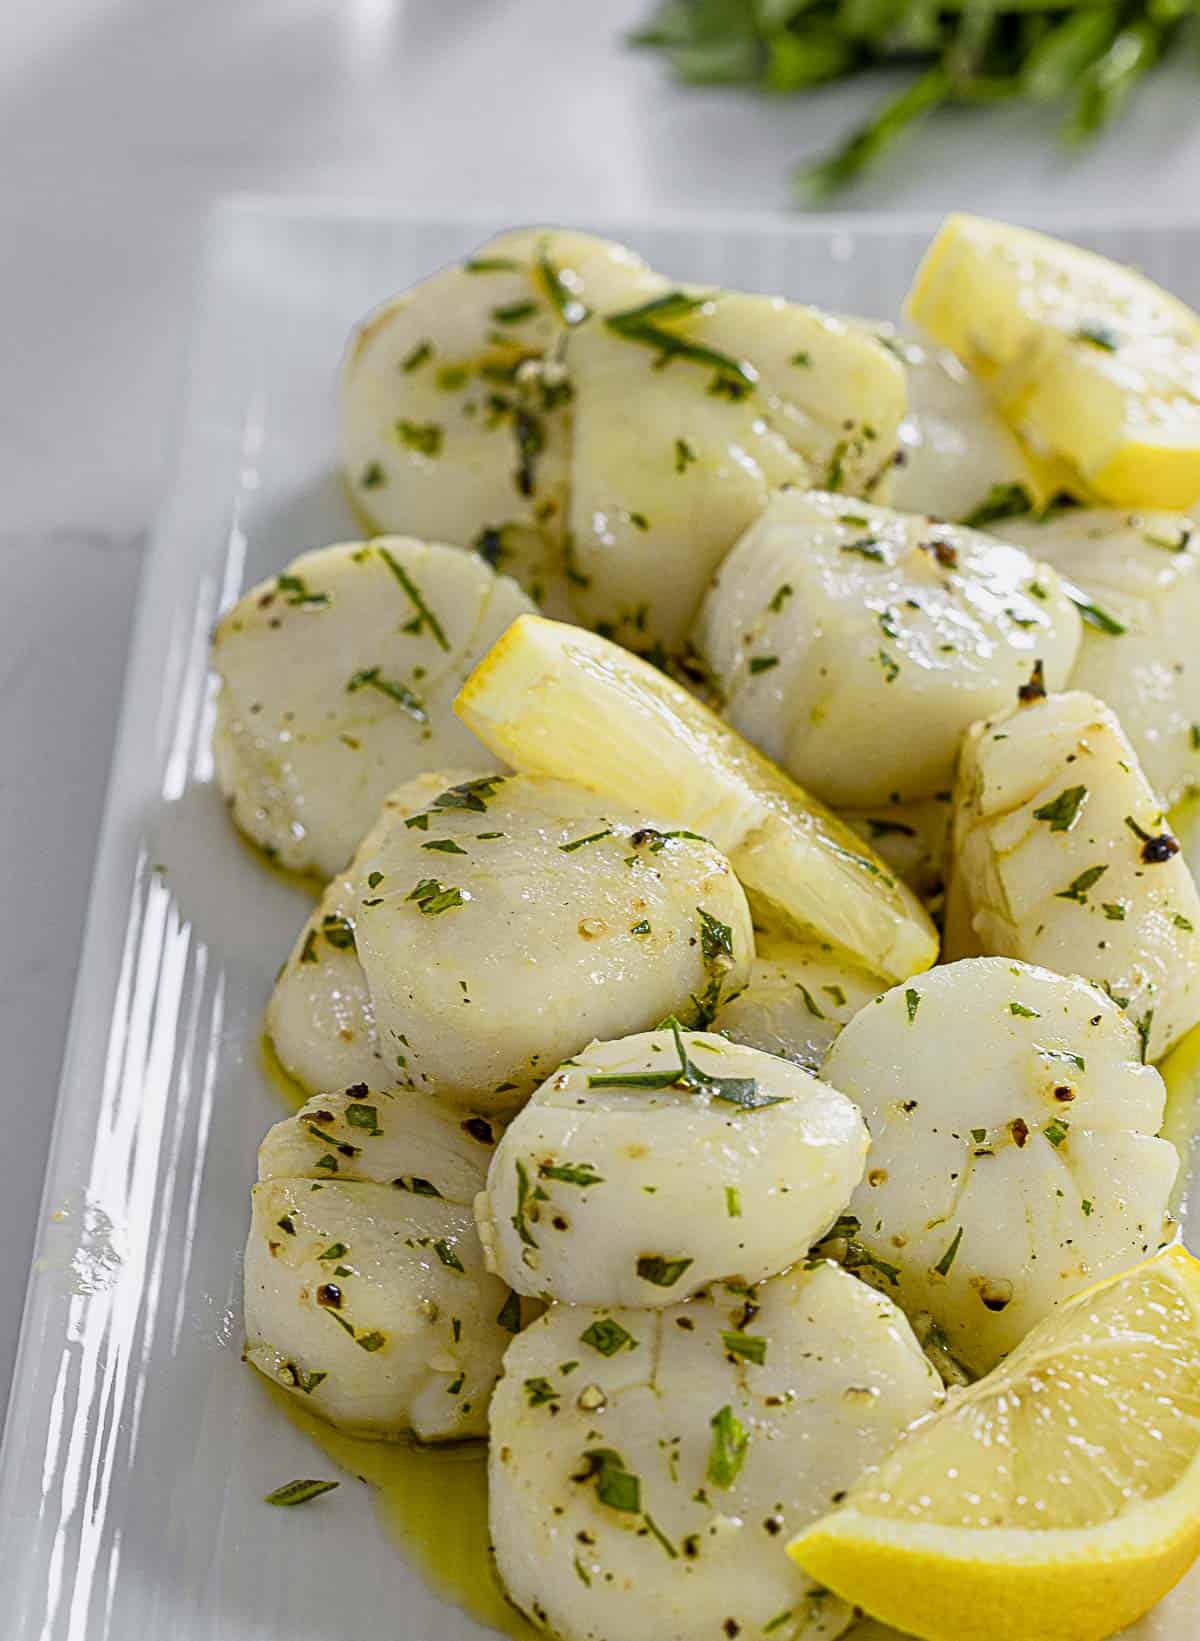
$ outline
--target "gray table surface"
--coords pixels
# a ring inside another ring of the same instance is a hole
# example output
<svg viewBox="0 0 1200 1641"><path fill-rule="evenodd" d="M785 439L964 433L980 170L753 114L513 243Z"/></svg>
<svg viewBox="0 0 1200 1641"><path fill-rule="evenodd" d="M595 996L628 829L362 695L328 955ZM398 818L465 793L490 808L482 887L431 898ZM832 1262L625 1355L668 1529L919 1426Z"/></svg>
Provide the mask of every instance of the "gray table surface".
<svg viewBox="0 0 1200 1641"><path fill-rule="evenodd" d="M623 50L619 36L646 10L641 0L164 0L18 0L0 9L0 293L6 320L0 401L0 821L6 938L0 944L0 1033L9 1067L0 1102L8 1168L0 1203L0 1409L6 1400L123 674L128 627L146 533L165 483L195 271L209 201L232 189L382 199L433 214L495 208L520 219L650 214L662 210L788 210L788 166L852 125L878 90L878 83L785 103L722 91L682 93L666 83L655 60ZM1194 62L1164 72L1129 121L1080 162L1052 144L1053 115L947 116L912 142L899 162L844 202L845 208L935 211L954 206L1011 215L1200 211L1200 125Z"/></svg>

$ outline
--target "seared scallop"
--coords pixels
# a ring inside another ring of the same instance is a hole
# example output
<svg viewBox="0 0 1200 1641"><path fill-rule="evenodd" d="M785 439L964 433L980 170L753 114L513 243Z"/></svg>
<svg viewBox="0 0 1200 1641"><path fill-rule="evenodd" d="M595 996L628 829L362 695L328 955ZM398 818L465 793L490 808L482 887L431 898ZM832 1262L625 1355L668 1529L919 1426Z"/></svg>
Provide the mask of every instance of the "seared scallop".
<svg viewBox="0 0 1200 1641"><path fill-rule="evenodd" d="M512 1343L493 1401L489 1473L491 1529L500 1574L513 1600L543 1628L565 1641L712 1641L768 1633L799 1641L831 1641L851 1625L852 1609L802 1575L781 1549L803 1525L824 1513L865 1467L881 1459L910 1422L938 1405L942 1387L895 1305L828 1263L774 1278L755 1290L715 1288L708 1296L665 1310L597 1310L557 1304Z"/></svg>
<svg viewBox="0 0 1200 1641"><path fill-rule="evenodd" d="M1130 513L1071 508L1042 523L1013 519L996 528L1050 563L1078 589L1085 620L1082 646L1071 676L1072 686L1097 696L1114 710L1137 753L1144 772L1164 803L1174 803L1200 780L1200 659L1196 646L1200 623L1200 524L1183 514L1154 512Z"/></svg>
<svg viewBox="0 0 1200 1641"><path fill-rule="evenodd" d="M757 954L745 987L726 1001L713 1019L713 1029L736 1042L788 1059L816 1074L837 1034L861 1008L888 987L889 982L859 967L829 944L760 933L756 937Z"/></svg>
<svg viewBox="0 0 1200 1641"><path fill-rule="evenodd" d="M805 786L834 806L856 808L934 795L950 786L960 737L972 722L1012 701L1038 662L1051 688L1065 683L1080 643L1080 618L1050 569L986 535L827 493L779 494L726 560L705 601L694 639L724 697L729 721Z"/></svg>
<svg viewBox="0 0 1200 1641"><path fill-rule="evenodd" d="M281 575L248 591L223 618L214 636L213 663L221 678L214 745L218 778L239 827L283 866L329 878L345 866L389 790L417 773L461 761L492 768L492 758L452 712L451 701L474 666L515 617L533 608L516 583L461 550L399 537L329 547L301 555Z"/></svg>
<svg viewBox="0 0 1200 1641"><path fill-rule="evenodd" d="M1089 694L1074 692L1036 700L974 726L963 744L955 802L953 865L946 929L946 955L1003 954L1084 976L1103 986L1138 1025L1146 1058L1157 1059L1200 1019L1200 898L1190 870L1129 739L1111 710Z"/></svg>
<svg viewBox="0 0 1200 1641"><path fill-rule="evenodd" d="M981 957L936 968L870 1003L840 1034L826 1061L822 1076L858 1105L873 1137L868 1167L841 1227L855 1266L903 1305L910 1316L930 1312L952 1355L976 1372L986 1372L1061 1300L1153 1253L1164 1238L1168 1201L1178 1165L1175 1149L1158 1135L1166 1096L1159 1072L1142 1063L1137 1030L1106 994L1083 980L1006 959Z"/></svg>
<svg viewBox="0 0 1200 1641"><path fill-rule="evenodd" d="M685 1032L675 1023L668 1029L584 1048L554 1074L516 1117L498 1148L476 1214L490 1265L521 1293L578 1304L666 1307L719 1279L751 1284L791 1266L833 1224L861 1176L870 1137L851 1101L791 1062L709 1033Z"/></svg>
<svg viewBox="0 0 1200 1641"><path fill-rule="evenodd" d="M252 1219L245 1260L246 1357L253 1365L335 1426L355 1434L389 1438L410 1430L426 1441L485 1434L487 1403L507 1344L522 1323L521 1301L486 1270L471 1216L470 1201L483 1180L495 1133L488 1117L451 1112L415 1092L371 1092L359 1086L320 1096L269 1132L260 1151L260 1182L252 1191Z"/></svg>
<svg viewBox="0 0 1200 1641"><path fill-rule="evenodd" d="M502 1111L520 1103L553 1067L594 1036L612 1037L647 1028L671 1013L690 1023L709 1019L727 992L743 983L753 956L753 933L745 897L725 857L702 838L563 782L529 775L421 782L394 795L351 868L357 904L334 952L340 960L352 945L361 985L343 960L329 966L332 988L349 1000L365 1080L407 1083L453 1101ZM274 1045L285 1067L307 1087L328 1062L349 1063L342 1047L327 1040L334 1001L319 996L329 943L324 904L311 919L279 980L268 1020ZM369 1075L368 1056L381 1069Z"/></svg>

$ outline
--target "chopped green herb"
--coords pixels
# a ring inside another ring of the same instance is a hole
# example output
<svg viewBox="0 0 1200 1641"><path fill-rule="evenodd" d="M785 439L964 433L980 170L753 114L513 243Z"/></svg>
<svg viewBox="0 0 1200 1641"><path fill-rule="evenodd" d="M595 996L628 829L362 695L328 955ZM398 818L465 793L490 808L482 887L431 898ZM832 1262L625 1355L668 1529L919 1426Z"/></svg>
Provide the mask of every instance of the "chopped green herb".
<svg viewBox="0 0 1200 1641"><path fill-rule="evenodd" d="M883 670L886 684L893 682L900 673L901 667L888 652L880 648L877 653L877 657Z"/></svg>
<svg viewBox="0 0 1200 1641"><path fill-rule="evenodd" d="M1077 876L1063 891L1056 892L1055 898L1062 898L1082 904L1087 904L1087 893L1108 870L1108 866L1103 864L1088 868Z"/></svg>
<svg viewBox="0 0 1200 1641"><path fill-rule="evenodd" d="M541 1163L538 1170L539 1176L582 1187L594 1186L604 1182L603 1177L599 1175L590 1163L574 1164L557 1164Z"/></svg>
<svg viewBox="0 0 1200 1641"><path fill-rule="evenodd" d="M450 644L442 625L425 600L419 589L404 567L387 547L380 546L377 550L394 577L398 580L413 605L416 612L414 620L406 626L405 630L418 634L427 628L441 650L449 652Z"/></svg>
<svg viewBox="0 0 1200 1641"><path fill-rule="evenodd" d="M1033 511L1033 501L1025 487L1019 483L994 483L983 501L962 521L968 527L981 529L992 523L1005 519L1027 515Z"/></svg>
<svg viewBox="0 0 1200 1641"><path fill-rule="evenodd" d="M356 672L348 682L346 688L348 693L354 693L369 687L381 692L402 706L415 721L423 724L428 722L428 715L421 699L407 686L402 683L383 678L380 667L376 666Z"/></svg>
<svg viewBox="0 0 1200 1641"><path fill-rule="evenodd" d="M770 601L768 607L772 613L780 613L787 599L793 596L794 590L790 583L783 583L775 592Z"/></svg>
<svg viewBox="0 0 1200 1641"><path fill-rule="evenodd" d="M545 1377L535 1377L524 1380L523 1385L530 1407L538 1407L559 1400L559 1394Z"/></svg>
<svg viewBox="0 0 1200 1641"><path fill-rule="evenodd" d="M841 544L840 551L844 553L853 553L875 562L886 562L886 555L882 548L873 537L867 537Z"/></svg>
<svg viewBox="0 0 1200 1641"><path fill-rule="evenodd" d="M474 812L486 812L487 805L506 777L502 775L483 776L455 785L439 795L433 801L431 807L440 810L466 810Z"/></svg>
<svg viewBox="0 0 1200 1641"><path fill-rule="evenodd" d="M1110 636L1120 636L1127 631L1126 626L1094 603L1077 587L1063 579L1061 585L1065 594L1078 610L1084 622L1096 630Z"/></svg>
<svg viewBox="0 0 1200 1641"><path fill-rule="evenodd" d="M642 919L630 927L629 932L636 936L644 936L651 933L651 923L646 919Z"/></svg>
<svg viewBox="0 0 1200 1641"><path fill-rule="evenodd" d="M1069 1131L1069 1123L1061 1118L1054 1118L1042 1131L1044 1136L1056 1150L1060 1147L1066 1139Z"/></svg>
<svg viewBox="0 0 1200 1641"><path fill-rule="evenodd" d="M751 675L757 675L772 669L779 664L779 657L771 655L757 656L751 658L749 664L749 671Z"/></svg>
<svg viewBox="0 0 1200 1641"><path fill-rule="evenodd" d="M1102 903L1102 909L1107 920L1115 921L1124 921L1126 917L1126 906L1121 903Z"/></svg>
<svg viewBox="0 0 1200 1641"><path fill-rule="evenodd" d="M425 915L436 915L465 904L465 898L460 888L443 886L437 879L424 879L419 881L412 891L405 897L407 901L415 901L420 912Z"/></svg>
<svg viewBox="0 0 1200 1641"><path fill-rule="evenodd" d="M680 474L685 472L688 466L697 461L694 450L688 441L682 438L677 438L674 445L675 457L675 473Z"/></svg>
<svg viewBox="0 0 1200 1641"><path fill-rule="evenodd" d="M726 1488L733 1485L743 1465L749 1442L749 1435L740 1420L734 1414L731 1406L727 1404L718 1411L710 1421L712 1436L707 1467L707 1478L713 1485Z"/></svg>
<svg viewBox="0 0 1200 1641"><path fill-rule="evenodd" d="M1094 1205L1092 1200L1084 1198L1081 1202L1081 1209L1085 1217L1091 1217Z"/></svg>
<svg viewBox="0 0 1200 1641"><path fill-rule="evenodd" d="M496 1318L497 1324L506 1331L512 1334L519 1333L521 1326L521 1304L520 1297L514 1292L510 1291Z"/></svg>
<svg viewBox="0 0 1200 1641"><path fill-rule="evenodd" d="M827 1018L816 1002L811 993L801 982L795 982L802 996L807 1012L814 1017L823 1020Z"/></svg>
<svg viewBox="0 0 1200 1641"><path fill-rule="evenodd" d="M575 1479L582 1481L595 1479L597 1496L601 1502L614 1509L627 1513L640 1513L640 1478L627 1470L620 1454L611 1449L593 1449L584 1453L583 1457L588 1469Z"/></svg>
<svg viewBox="0 0 1200 1641"><path fill-rule="evenodd" d="M613 835L612 827L605 829L558 846L561 852L571 853L585 846Z"/></svg>
<svg viewBox="0 0 1200 1641"><path fill-rule="evenodd" d="M636 1272L638 1277L656 1286L665 1288L674 1286L693 1263L693 1259L689 1257L673 1259L667 1259L659 1255L643 1255L636 1260Z"/></svg>
<svg viewBox="0 0 1200 1641"><path fill-rule="evenodd" d="M611 1318L599 1318L588 1326L580 1336L581 1342L590 1346L606 1357L611 1357L624 1349L637 1349L638 1342L627 1330Z"/></svg>
<svg viewBox="0 0 1200 1641"><path fill-rule="evenodd" d="M749 363L685 338L666 328L672 322L689 317L705 307L714 298L703 295L692 295L676 290L650 300L632 309L606 316L604 325L625 339L655 349L658 355L654 368L663 368L678 358L710 367L717 371L716 384L739 384L742 389L752 389L758 382L758 373Z"/></svg>
<svg viewBox="0 0 1200 1641"><path fill-rule="evenodd" d="M469 853L451 838L428 840L420 846L424 850L465 856Z"/></svg>
<svg viewBox="0 0 1200 1641"><path fill-rule="evenodd" d="M277 578L277 589L286 595L286 602L292 606L307 605L328 605L330 601L327 593L312 593L302 578L294 575L284 573Z"/></svg>
<svg viewBox="0 0 1200 1641"><path fill-rule="evenodd" d="M1055 798L1032 811L1035 819L1048 822L1052 832L1069 831L1075 824L1088 793L1086 786L1078 785L1066 789Z"/></svg>
<svg viewBox="0 0 1200 1641"><path fill-rule="evenodd" d="M953 1265L963 1238L963 1227L960 1226L951 1242L934 1267L935 1271L943 1277L948 1275Z"/></svg>
<svg viewBox="0 0 1200 1641"><path fill-rule="evenodd" d="M725 1190L725 1198L727 1215L731 1218L741 1217L741 1208L740 1193L737 1187L727 1186Z"/></svg>
<svg viewBox="0 0 1200 1641"><path fill-rule="evenodd" d="M721 1337L726 1350L732 1355L759 1365L765 1364L768 1342L766 1338L759 1336L752 1336L738 1330L722 1331Z"/></svg>
<svg viewBox="0 0 1200 1641"><path fill-rule="evenodd" d="M316 1480L293 1480L277 1488L266 1496L264 1502L275 1506L292 1507L306 1503L339 1486L338 1481Z"/></svg>
<svg viewBox="0 0 1200 1641"><path fill-rule="evenodd" d="M518 324L536 315L539 310L536 302L526 300L494 308L491 312L491 317L497 323L503 325Z"/></svg>
<svg viewBox="0 0 1200 1641"><path fill-rule="evenodd" d="M311 928L307 932L298 961L302 964L319 962L316 950L317 931Z"/></svg>
<svg viewBox="0 0 1200 1641"><path fill-rule="evenodd" d="M1012 1015L1027 1018L1041 1018L1040 1013L1018 1002L1014 1001L1009 1003L1009 1010Z"/></svg>
<svg viewBox="0 0 1200 1641"><path fill-rule="evenodd" d="M427 458L436 458L442 450L444 438L444 430L439 424L432 422L419 423L402 417L396 421L394 425L397 438L407 447Z"/></svg>
<svg viewBox="0 0 1200 1641"><path fill-rule="evenodd" d="M538 251L536 268L547 295L565 324L569 327L577 326L590 317L591 311L574 292L566 276L555 267L548 254L548 242L544 242Z"/></svg>
<svg viewBox="0 0 1200 1641"><path fill-rule="evenodd" d="M905 1001L908 1020L910 1024L915 1020L921 1001L921 994L914 988L910 987L905 990Z"/></svg>
<svg viewBox="0 0 1200 1641"><path fill-rule="evenodd" d="M418 343L406 357L403 361L401 367L404 372L411 373L417 369L432 356L434 351L432 343L427 339Z"/></svg>
<svg viewBox="0 0 1200 1641"><path fill-rule="evenodd" d="M378 461L371 461L363 469L359 482L361 487L365 489L371 489L379 487L386 483L386 476L384 468Z"/></svg>
<svg viewBox="0 0 1200 1641"><path fill-rule="evenodd" d="M465 1274L465 1268L454 1246L446 1238L435 1240L434 1249L441 1263L446 1267Z"/></svg>
<svg viewBox="0 0 1200 1641"><path fill-rule="evenodd" d="M1035 1051L1049 1058L1061 1061L1070 1065L1081 1072L1086 1071L1086 1063L1084 1057L1074 1052L1034 1044Z"/></svg>
<svg viewBox="0 0 1200 1641"><path fill-rule="evenodd" d="M340 1260L349 1252L346 1244L339 1242L334 1242L317 1256L320 1261Z"/></svg>

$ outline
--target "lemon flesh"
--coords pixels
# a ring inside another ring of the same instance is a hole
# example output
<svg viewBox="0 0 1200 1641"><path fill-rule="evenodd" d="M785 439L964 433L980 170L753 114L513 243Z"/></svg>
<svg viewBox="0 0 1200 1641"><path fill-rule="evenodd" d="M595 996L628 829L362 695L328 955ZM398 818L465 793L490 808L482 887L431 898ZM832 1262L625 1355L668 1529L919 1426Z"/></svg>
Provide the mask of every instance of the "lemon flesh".
<svg viewBox="0 0 1200 1641"><path fill-rule="evenodd" d="M1134 271L1040 233L966 215L951 215L942 226L917 273L907 304L909 314L982 378L1009 424L1036 448L1067 460L1088 492L1118 506L1189 507L1200 498L1200 316Z"/></svg>
<svg viewBox="0 0 1200 1641"><path fill-rule="evenodd" d="M928 1641L1101 1641L1139 1618L1181 1578L1200 1550L1200 1263L1176 1246L1069 1301L1031 1332L1004 1364L911 1431L882 1465L866 1473L839 1508L794 1539L788 1550L804 1571L874 1616Z"/></svg>
<svg viewBox="0 0 1200 1641"><path fill-rule="evenodd" d="M713 841L727 855L757 912L786 933L815 933L874 971L896 980L931 966L937 955L937 933L916 897L853 832L689 693L650 665L600 636L540 617L524 615L510 627L466 681L454 708L476 735L516 770L566 778L613 798L625 795Z"/></svg>

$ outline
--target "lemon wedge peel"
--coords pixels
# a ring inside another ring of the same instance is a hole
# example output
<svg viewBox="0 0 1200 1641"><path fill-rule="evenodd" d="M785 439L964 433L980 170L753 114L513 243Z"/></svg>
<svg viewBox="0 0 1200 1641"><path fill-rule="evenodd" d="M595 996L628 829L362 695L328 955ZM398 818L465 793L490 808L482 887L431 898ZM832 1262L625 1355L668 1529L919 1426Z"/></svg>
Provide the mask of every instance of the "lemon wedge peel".
<svg viewBox="0 0 1200 1641"><path fill-rule="evenodd" d="M851 1490L847 1503L797 1536L787 1549L806 1573L873 1616L927 1641L1085 1641L1102 1641L1140 1618L1181 1579L1200 1552L1200 1424L1194 1453L1182 1472L1157 1498L1133 1500L1120 1515L1094 1525L1068 1528L968 1527L890 1517L855 1505L864 1483ZM1200 1263L1178 1245L1076 1296L1036 1328L1004 1364L974 1386L952 1398L940 1412L915 1425L896 1450L892 1461L918 1471L923 1434L936 1425L1032 1381L1035 1395L1043 1339L1048 1337L1062 1351L1064 1323L1112 1290L1128 1286L1133 1300L1139 1284L1149 1293L1154 1282L1164 1282L1186 1303L1195 1359L1196 1396L1200 1400ZM1139 1385L1150 1418L1158 1391ZM964 1485L952 1465L947 1473Z"/></svg>
<svg viewBox="0 0 1200 1641"><path fill-rule="evenodd" d="M938 935L919 901L862 839L682 687L639 658L596 633L527 614L512 624L466 680L454 705L459 716L488 747L517 770L575 781L605 795L633 801L710 839L728 856L760 919L784 933L816 933L860 964L896 980L926 969L937 959Z"/></svg>
<svg viewBox="0 0 1200 1641"><path fill-rule="evenodd" d="M1033 446L1065 460L1081 491L1115 505L1186 509L1200 499L1200 316L1133 270L1038 232L956 213L945 220L918 269L906 303L906 313L938 341L952 349L983 382L1015 432Z"/></svg>

